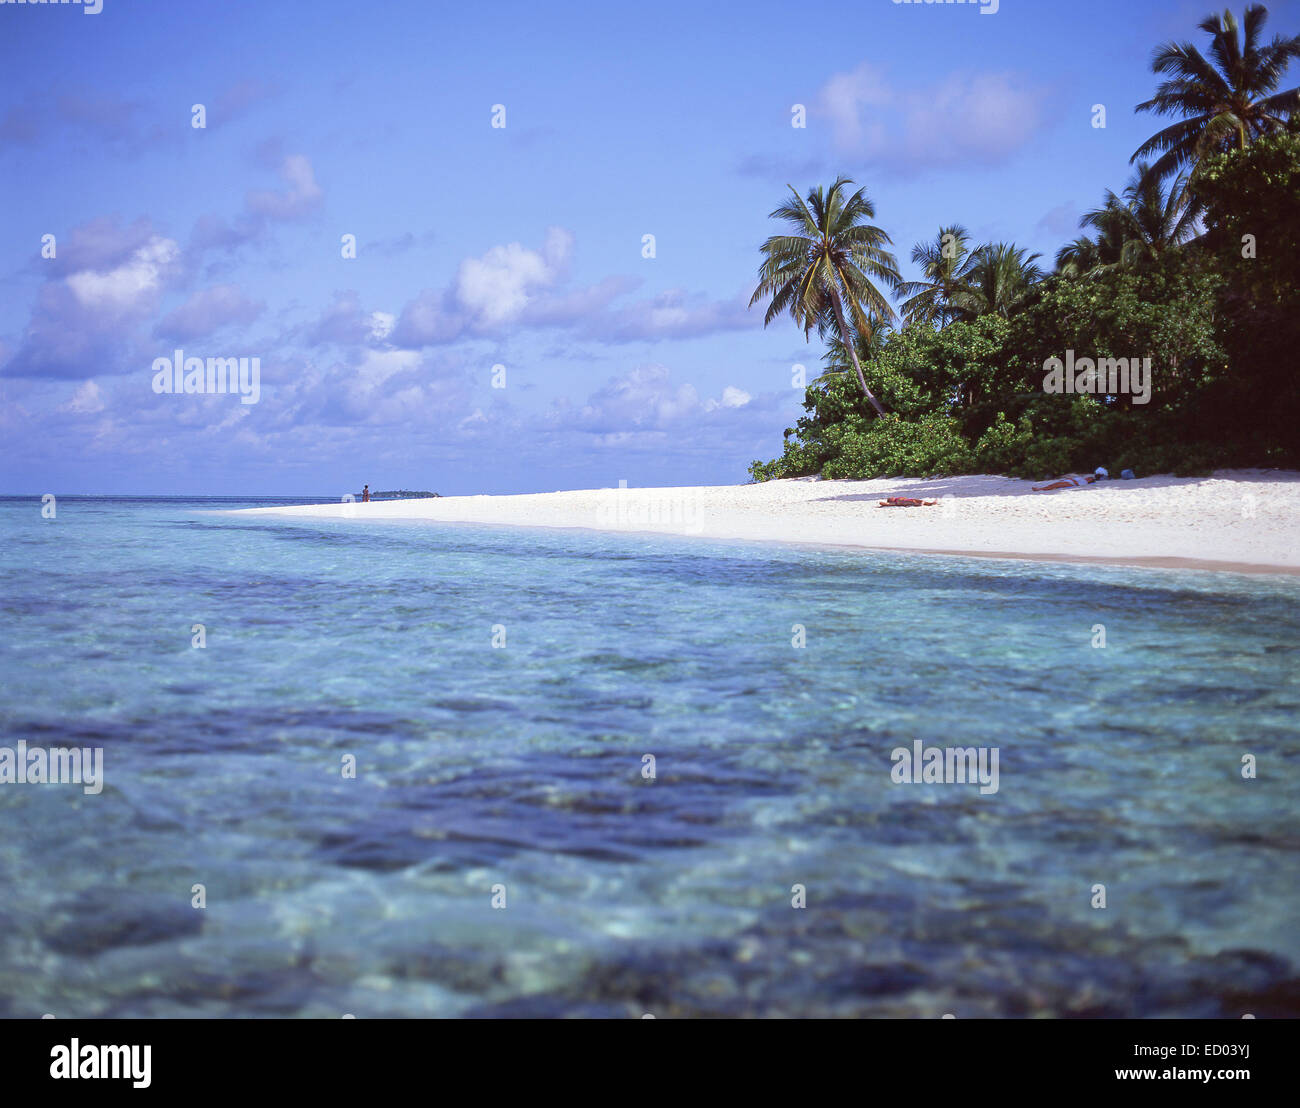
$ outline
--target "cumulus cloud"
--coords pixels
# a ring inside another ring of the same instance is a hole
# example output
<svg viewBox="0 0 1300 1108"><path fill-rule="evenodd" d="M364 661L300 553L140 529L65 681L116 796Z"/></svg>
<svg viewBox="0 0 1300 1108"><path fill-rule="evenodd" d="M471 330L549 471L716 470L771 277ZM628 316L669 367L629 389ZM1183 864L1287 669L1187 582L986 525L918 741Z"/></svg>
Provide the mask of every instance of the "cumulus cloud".
<svg viewBox="0 0 1300 1108"><path fill-rule="evenodd" d="M411 348L450 342L460 338L465 329L465 320L447 291L440 292L425 289L402 309L392 335L392 341L397 345Z"/></svg>
<svg viewBox="0 0 1300 1108"><path fill-rule="evenodd" d="M191 233L189 245L191 253L197 256L214 249L231 249L253 241L259 237L264 226L264 221L245 215L237 218L232 222L214 214L204 214L197 219Z"/></svg>
<svg viewBox="0 0 1300 1108"><path fill-rule="evenodd" d="M310 160L302 154L281 155L277 143L273 142L274 152L267 152L258 160L265 161L272 158L286 187L282 189L254 189L246 192L244 210L229 219L213 213L203 214L197 218L191 232L188 252L194 262L210 250L231 250L262 239L269 226L276 221L292 221L306 216L320 205L324 194L316 180Z"/></svg>
<svg viewBox="0 0 1300 1108"><path fill-rule="evenodd" d="M334 293L334 298L307 333L307 341L313 345L321 345L326 343L357 344L365 342L372 329L357 293L351 289Z"/></svg>
<svg viewBox="0 0 1300 1108"><path fill-rule="evenodd" d="M748 312L748 296L740 294L729 300L714 300L703 294L689 294L683 290L674 289L591 318L584 329L587 336L614 343L641 340L693 338L712 333L750 328L761 324L761 314Z"/></svg>
<svg viewBox="0 0 1300 1108"><path fill-rule="evenodd" d="M323 368L311 364L288 373L280 397L287 426L355 427L362 425L384 425L414 428L444 427L473 410L474 379L462 361L454 356L434 356L414 350L390 349L353 350L344 360Z"/></svg>
<svg viewBox="0 0 1300 1108"><path fill-rule="evenodd" d="M372 311L368 318L369 331L368 338L372 341L379 342L387 339L394 329L396 322L396 317L390 313L379 311Z"/></svg>
<svg viewBox="0 0 1300 1108"><path fill-rule="evenodd" d="M1011 73L954 73L929 86L905 87L889 82L883 70L866 62L850 72L833 75L822 88L817 102L820 113L830 120L834 142L840 153L875 159L900 168L914 169L955 165L999 163L1027 144L1043 120L1043 93Z"/></svg>
<svg viewBox="0 0 1300 1108"><path fill-rule="evenodd" d="M534 298L520 315L520 323L532 326L568 326L585 319L590 319L600 314L617 298L640 287L643 279L613 274L592 285L564 292L558 291Z"/></svg>
<svg viewBox="0 0 1300 1108"><path fill-rule="evenodd" d="M517 243L494 247L481 257L463 260L459 269L455 289L456 300L474 323L483 328L489 328L517 318L529 304L530 296L536 291L552 287L562 279L572 252L573 235L562 227L550 227L541 251L533 251Z"/></svg>
<svg viewBox="0 0 1300 1108"><path fill-rule="evenodd" d="M301 153L285 156L279 168L279 174L287 187L282 190L252 190L247 194L246 203L249 212L272 219L285 221L301 218L319 204L323 194L315 179L313 168L309 159Z"/></svg>
<svg viewBox="0 0 1300 1108"><path fill-rule="evenodd" d="M113 224L95 224L69 236L82 244L82 260L99 262L48 280L38 291L37 302L19 348L0 371L9 376L85 378L90 374L125 372L117 360L128 341L133 328L157 310L162 294L178 277L180 251L176 242L136 225L114 231Z"/></svg>
<svg viewBox="0 0 1300 1108"><path fill-rule="evenodd" d="M540 255L515 243L495 248L481 258L467 259L461 264L456 291L457 300L467 311L489 326L515 318L527 304L530 289L546 286L553 280L550 270Z"/></svg>
<svg viewBox="0 0 1300 1108"><path fill-rule="evenodd" d="M157 235L149 220L142 217L124 227L116 218L98 217L71 229L68 233L57 237L55 258L36 262L38 270L62 275L88 270L109 270L127 263L135 253Z"/></svg>
<svg viewBox="0 0 1300 1108"><path fill-rule="evenodd" d="M181 256L181 249L169 238L154 237L135 250L121 263L109 269L80 269L64 278L64 283L79 305L89 312L111 320L140 315L156 302L166 275Z"/></svg>
<svg viewBox="0 0 1300 1108"><path fill-rule="evenodd" d="M57 409L60 411L80 415L97 413L103 410L105 406L101 390L93 380L87 380L75 390L71 398Z"/></svg>
<svg viewBox="0 0 1300 1108"><path fill-rule="evenodd" d="M109 317L121 318L135 313L154 301L161 290L165 272L179 259L179 249L175 241L154 236L119 265L107 270L84 269L70 274L64 281L78 302L89 311Z"/></svg>
<svg viewBox="0 0 1300 1108"><path fill-rule="evenodd" d="M669 367L652 363L636 367L609 381L590 395L582 405L560 402L553 406L549 419L552 426L601 436L624 435L649 431L662 432L710 413L745 407L752 399L749 394L734 386L726 386L720 398L702 397L694 384L675 381Z"/></svg>
<svg viewBox="0 0 1300 1108"><path fill-rule="evenodd" d="M401 346L414 347L451 342L466 336L499 334L507 325L521 322L534 325L558 322L565 313L545 294L566 278L573 247L573 235L562 227L550 227L539 250L530 249L517 242L492 247L483 255L462 260L452 285L442 291L426 289L404 307L392 331L392 341ZM582 307L592 304L592 295L580 301ZM571 302L568 310L578 310L580 302ZM611 296L618 293L606 287L602 291Z"/></svg>
<svg viewBox="0 0 1300 1108"><path fill-rule="evenodd" d="M573 249L573 235L563 228L551 227L540 250L532 250L517 242L492 248L482 255L462 261L453 284L442 290L424 290L404 307L391 331L391 341L398 346L415 347L450 343L464 338L500 335L511 326L576 328L583 337L611 343L689 338L759 325L759 316L749 313L744 294L722 301L676 289L616 308L612 302L640 286L641 278L613 275L586 287L563 289Z"/></svg>
<svg viewBox="0 0 1300 1108"><path fill-rule="evenodd" d="M200 291L182 305L165 316L154 329L154 334L158 337L179 341L186 341L208 335L227 325L237 323L248 324L257 319L265 306L249 299L236 284L222 284Z"/></svg>
<svg viewBox="0 0 1300 1108"><path fill-rule="evenodd" d="M878 149L885 145L886 132L881 116L894 105L895 94L886 86L882 72L865 62L852 72L833 75L824 85L820 95L821 105L831 121L836 144L843 150ZM878 118L868 118L873 112Z"/></svg>
<svg viewBox="0 0 1300 1108"><path fill-rule="evenodd" d="M398 374L412 371L421 364L421 357L418 352L407 350L367 350L353 373L354 387L362 392L371 393Z"/></svg>

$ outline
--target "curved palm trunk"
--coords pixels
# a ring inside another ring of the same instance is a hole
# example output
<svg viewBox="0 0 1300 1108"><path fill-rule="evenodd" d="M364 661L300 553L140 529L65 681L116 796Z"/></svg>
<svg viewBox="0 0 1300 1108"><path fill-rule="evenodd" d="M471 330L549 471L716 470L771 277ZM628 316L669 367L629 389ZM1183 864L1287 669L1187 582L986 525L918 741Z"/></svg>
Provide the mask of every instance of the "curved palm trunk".
<svg viewBox="0 0 1300 1108"><path fill-rule="evenodd" d="M846 324L838 291L831 287L831 297L842 340L850 355L861 389L878 416L885 416L886 410L868 388L857 354L855 341Z"/></svg>

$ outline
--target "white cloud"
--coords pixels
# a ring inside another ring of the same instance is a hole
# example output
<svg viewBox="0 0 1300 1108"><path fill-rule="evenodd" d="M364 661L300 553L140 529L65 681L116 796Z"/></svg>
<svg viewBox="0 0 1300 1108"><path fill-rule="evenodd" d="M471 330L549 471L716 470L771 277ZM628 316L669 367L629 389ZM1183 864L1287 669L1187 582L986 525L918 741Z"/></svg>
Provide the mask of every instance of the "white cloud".
<svg viewBox="0 0 1300 1108"><path fill-rule="evenodd" d="M547 228L546 237L542 252L547 263L554 271L563 272L566 268L571 258L575 239L573 234L565 228L557 226Z"/></svg>
<svg viewBox="0 0 1300 1108"><path fill-rule="evenodd" d="M106 271L85 270L71 274L66 279L66 283L78 302L88 310L109 315L130 315L152 306L154 298L162 288L167 272L179 258L179 247L175 241L154 236L121 265Z"/></svg>
<svg viewBox="0 0 1300 1108"><path fill-rule="evenodd" d="M875 148L884 142L884 125L877 121L863 121L863 111L868 108L883 109L892 103L894 95L885 85L882 73L870 64L864 63L852 72L833 75L822 89L821 98L823 109L832 121L835 140L841 149Z"/></svg>
<svg viewBox="0 0 1300 1108"><path fill-rule="evenodd" d="M720 398L703 398L693 384L673 382L671 371L663 364L649 364L634 368L608 382L594 393L579 408L561 405L552 411L551 419L562 425L605 436L638 432L661 431L694 418L747 406L753 397L735 386L725 386Z"/></svg>
<svg viewBox="0 0 1300 1108"><path fill-rule="evenodd" d="M181 341L186 341L205 336L232 323L251 323L260 316L264 306L250 300L236 284L220 284L200 291L161 320L154 330L157 335Z"/></svg>
<svg viewBox="0 0 1300 1108"><path fill-rule="evenodd" d="M703 294L689 294L683 289L672 289L621 308L611 310L589 320L585 329L587 336L611 342L691 338L723 331L747 329L759 326L762 320L761 311L749 312L748 297L743 292L726 301L714 300Z"/></svg>
<svg viewBox="0 0 1300 1108"><path fill-rule="evenodd" d="M102 411L105 407L101 391L93 380L87 380L75 390L71 398L57 410L74 414L92 414Z"/></svg>
<svg viewBox="0 0 1300 1108"><path fill-rule="evenodd" d="M162 294L181 278L180 251L175 241L150 231L146 222L139 221L124 230L111 221L100 220L71 231L72 256L61 261L63 276L53 273L41 286L20 347L2 364L5 376L60 378L73 381L127 371L134 326L157 310Z"/></svg>
<svg viewBox="0 0 1300 1108"><path fill-rule="evenodd" d="M835 144L842 153L879 159L914 168L932 166L998 162L1027 143L1043 118L1043 93L1009 73L951 73L939 83L921 87L904 87L888 83L883 70L866 62L850 72L833 75L822 88L818 102L821 114L830 119Z"/></svg>
<svg viewBox="0 0 1300 1108"><path fill-rule="evenodd" d="M494 247L481 257L465 259L460 266L455 287L455 297L459 304L470 313L478 324L489 327L516 319L528 305L531 293L554 286L562 278L572 250L573 236L562 228L552 227L548 231L541 253L528 249L517 242Z"/></svg>
<svg viewBox="0 0 1300 1108"><path fill-rule="evenodd" d="M421 356L418 351L408 350L367 350L355 373L355 380L357 387L364 391L369 391L382 384L395 374L412 370L420 364Z"/></svg>
<svg viewBox="0 0 1300 1108"><path fill-rule="evenodd" d="M369 316L370 326L369 337L374 341L381 341L387 338L393 330L397 319L393 314L375 310Z"/></svg>
<svg viewBox="0 0 1300 1108"><path fill-rule="evenodd" d="M248 209L256 214L279 220L290 220L300 217L313 208L320 200L323 194L315 179L312 166L308 158L303 155L289 155L284 158L279 171L288 188L282 191L264 190L249 191L246 201Z"/></svg>
<svg viewBox="0 0 1300 1108"><path fill-rule="evenodd" d="M460 338L464 331L464 319L454 306L448 303L451 298L449 293L426 289L404 307L394 330L393 341L399 345L417 347L439 343L448 343Z"/></svg>

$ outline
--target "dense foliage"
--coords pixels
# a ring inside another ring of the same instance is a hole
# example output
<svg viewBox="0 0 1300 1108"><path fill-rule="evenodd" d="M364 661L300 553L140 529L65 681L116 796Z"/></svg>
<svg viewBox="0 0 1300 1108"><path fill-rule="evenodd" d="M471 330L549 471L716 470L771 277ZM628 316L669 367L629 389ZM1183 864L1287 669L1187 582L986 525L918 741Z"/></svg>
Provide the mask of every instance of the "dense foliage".
<svg viewBox="0 0 1300 1108"><path fill-rule="evenodd" d="M834 477L922 476L986 472L1038 478L1074 470L1203 473L1220 466L1300 466L1300 126L1300 93L1275 93L1287 57L1300 57L1300 37L1273 40L1270 68L1252 74L1237 96L1237 141L1223 140L1222 122L1195 116L1201 93L1192 88L1179 143L1138 151L1165 150L1154 168L1142 162L1121 196L1110 193L1080 224L1095 234L1063 247L1049 276L1015 244L970 245L964 228L952 223L911 253L924 279L894 287L906 299L899 329L876 325L869 333L832 326L825 373L805 392L804 415L786 433L782 456L750 466L755 480L816 475ZM1149 366L1149 392L1131 376L1127 387L1050 391L1049 366L1082 360L1125 359L1130 368ZM1220 43L1235 42L1240 29L1231 15L1201 24ZM1267 14L1255 4L1245 14L1247 59ZM1207 65L1204 96L1215 95L1216 73ZM1165 47L1182 59L1193 46Z"/></svg>
<svg viewBox="0 0 1300 1108"><path fill-rule="evenodd" d="M1206 207L1208 266L1216 276L1221 339L1232 369L1205 396L1206 410L1214 413L1220 435L1237 446L1236 453L1256 461L1291 465L1300 453L1300 134L1294 130L1254 142L1243 151L1219 156L1208 163L1196 188Z"/></svg>

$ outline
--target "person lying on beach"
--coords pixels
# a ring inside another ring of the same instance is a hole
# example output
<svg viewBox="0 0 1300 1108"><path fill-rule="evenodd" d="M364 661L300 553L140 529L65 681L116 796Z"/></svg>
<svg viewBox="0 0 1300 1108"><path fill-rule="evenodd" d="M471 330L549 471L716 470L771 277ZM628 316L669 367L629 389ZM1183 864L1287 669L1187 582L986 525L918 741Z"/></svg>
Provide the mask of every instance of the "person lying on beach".
<svg viewBox="0 0 1300 1108"><path fill-rule="evenodd" d="M907 507L930 506L937 505L937 499L924 500L920 499L904 497L892 497L879 501L878 507Z"/></svg>
<svg viewBox="0 0 1300 1108"><path fill-rule="evenodd" d="M1088 475L1068 475L1050 483L1038 486L1033 486L1033 491L1047 491L1084 486L1102 479L1093 473Z"/></svg>

